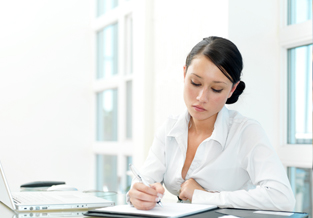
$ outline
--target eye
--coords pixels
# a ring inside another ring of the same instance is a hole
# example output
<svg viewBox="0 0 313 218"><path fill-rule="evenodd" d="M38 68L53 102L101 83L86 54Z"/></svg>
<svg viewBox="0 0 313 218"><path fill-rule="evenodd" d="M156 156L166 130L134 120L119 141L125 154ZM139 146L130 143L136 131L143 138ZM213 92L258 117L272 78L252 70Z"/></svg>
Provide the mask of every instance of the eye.
<svg viewBox="0 0 313 218"><path fill-rule="evenodd" d="M202 84L194 83L191 79L191 84L195 86L200 86Z"/></svg>
<svg viewBox="0 0 313 218"><path fill-rule="evenodd" d="M223 89L217 90L212 88L213 92L219 93L222 92Z"/></svg>

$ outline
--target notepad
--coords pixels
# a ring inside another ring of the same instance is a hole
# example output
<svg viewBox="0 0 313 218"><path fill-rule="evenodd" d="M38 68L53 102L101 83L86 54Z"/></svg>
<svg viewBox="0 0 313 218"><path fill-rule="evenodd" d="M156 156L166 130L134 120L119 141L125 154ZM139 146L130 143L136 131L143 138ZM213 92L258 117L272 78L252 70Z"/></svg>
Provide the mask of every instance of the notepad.
<svg viewBox="0 0 313 218"><path fill-rule="evenodd" d="M190 204L182 203L163 203L163 207L156 205L153 209L149 210L139 210L129 205L118 205L118 206L102 208L93 210L94 212L106 214L113 214L117 215L118 214L123 215L127 214L128 215L139 215L143 216L160 217L177 217L184 216L201 212L206 211L217 208L217 206L213 205Z"/></svg>

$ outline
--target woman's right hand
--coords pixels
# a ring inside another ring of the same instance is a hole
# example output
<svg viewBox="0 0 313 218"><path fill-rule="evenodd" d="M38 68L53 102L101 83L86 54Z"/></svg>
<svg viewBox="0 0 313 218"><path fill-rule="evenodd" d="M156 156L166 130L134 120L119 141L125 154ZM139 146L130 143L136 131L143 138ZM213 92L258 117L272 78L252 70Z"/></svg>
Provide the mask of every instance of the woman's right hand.
<svg viewBox="0 0 313 218"><path fill-rule="evenodd" d="M134 183L129 192L130 201L135 208L142 210L149 210L155 207L156 204L163 195L165 190L164 190L163 186L159 183L155 183L150 185L150 187L147 186L140 182Z"/></svg>

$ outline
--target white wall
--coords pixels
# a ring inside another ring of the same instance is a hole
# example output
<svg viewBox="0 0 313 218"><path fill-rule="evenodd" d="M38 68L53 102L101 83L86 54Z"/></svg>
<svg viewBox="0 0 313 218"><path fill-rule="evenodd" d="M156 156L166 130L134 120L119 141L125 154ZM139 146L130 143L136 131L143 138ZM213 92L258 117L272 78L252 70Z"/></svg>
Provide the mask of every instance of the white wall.
<svg viewBox="0 0 313 218"><path fill-rule="evenodd" d="M280 14L279 1L267 0L259 1L237 0L235 1L229 1L229 37L238 47L242 54L244 63L243 75L242 79L246 84L246 88L244 92L237 103L230 107L239 111L243 114L259 121L266 132L270 140L277 149L280 143L280 135L284 127L280 125L280 117L283 112L280 107L282 99L280 97L282 89L282 80L280 68L281 64L279 37L279 28Z"/></svg>
<svg viewBox="0 0 313 218"><path fill-rule="evenodd" d="M169 115L179 114L186 109L183 98L183 68L187 56L191 49L205 37L213 35L228 37L228 0L222 0L218 1L210 0L203 0L189 1L173 0L169 1L163 0L157 0L154 5L155 45L155 110L155 131L159 128Z"/></svg>
<svg viewBox="0 0 313 218"><path fill-rule="evenodd" d="M93 163L91 146L94 136L91 130L92 113L91 109L92 95L91 83L92 79L90 70L91 64L91 32L89 28L90 14L89 1L60 0L50 1L35 0L27 1L21 0L17 1L0 1L0 25L1 29L0 42L0 159L4 167L12 191L19 191L19 184L40 180L60 180L84 190L93 187Z"/></svg>

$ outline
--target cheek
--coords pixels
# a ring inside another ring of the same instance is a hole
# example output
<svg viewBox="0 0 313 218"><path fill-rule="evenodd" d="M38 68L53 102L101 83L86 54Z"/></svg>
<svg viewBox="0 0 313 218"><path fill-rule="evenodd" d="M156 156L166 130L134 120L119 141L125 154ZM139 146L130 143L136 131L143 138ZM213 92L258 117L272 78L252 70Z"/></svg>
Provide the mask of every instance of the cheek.
<svg viewBox="0 0 313 218"><path fill-rule="evenodd" d="M184 90L184 95L185 99L187 99L191 100L196 98L197 96L197 90L195 90L195 88L190 85L186 85L185 83Z"/></svg>
<svg viewBox="0 0 313 218"><path fill-rule="evenodd" d="M226 102L228 98L227 94L219 94L221 95L216 95L214 98L214 100L215 104L220 105L218 104L223 104L223 106Z"/></svg>

